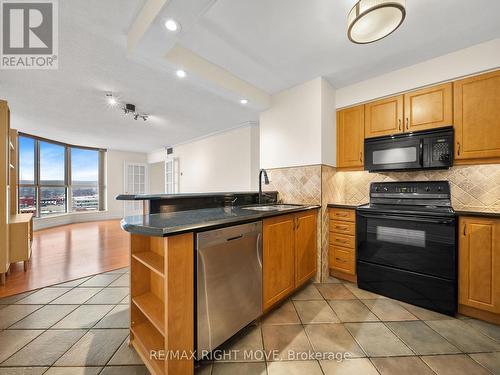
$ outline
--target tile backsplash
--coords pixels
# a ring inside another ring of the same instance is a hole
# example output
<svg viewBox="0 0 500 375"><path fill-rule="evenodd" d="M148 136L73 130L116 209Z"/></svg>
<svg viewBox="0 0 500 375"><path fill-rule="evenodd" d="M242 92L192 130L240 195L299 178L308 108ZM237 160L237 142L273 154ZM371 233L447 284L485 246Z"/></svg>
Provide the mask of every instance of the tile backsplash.
<svg viewBox="0 0 500 375"><path fill-rule="evenodd" d="M416 181L446 180L450 182L452 195L452 203L454 208L485 209L496 211L500 211L500 164L489 164L491 165L456 166L446 170L433 170L410 172L369 173L364 171L354 172L336 172L334 167L323 167L324 188L328 194L322 196L331 203L360 204L367 203L369 199L369 186L370 182Z"/></svg>

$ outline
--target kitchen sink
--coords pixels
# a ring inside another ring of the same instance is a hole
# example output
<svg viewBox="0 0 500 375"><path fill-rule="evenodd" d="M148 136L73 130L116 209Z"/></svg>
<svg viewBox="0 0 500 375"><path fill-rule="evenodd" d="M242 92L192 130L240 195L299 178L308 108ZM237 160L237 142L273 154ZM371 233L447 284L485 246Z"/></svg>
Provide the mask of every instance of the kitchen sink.
<svg viewBox="0 0 500 375"><path fill-rule="evenodd" d="M299 207L297 205L281 204L273 204L271 205L260 205L252 206L242 207L242 209L260 211L278 211L292 209Z"/></svg>

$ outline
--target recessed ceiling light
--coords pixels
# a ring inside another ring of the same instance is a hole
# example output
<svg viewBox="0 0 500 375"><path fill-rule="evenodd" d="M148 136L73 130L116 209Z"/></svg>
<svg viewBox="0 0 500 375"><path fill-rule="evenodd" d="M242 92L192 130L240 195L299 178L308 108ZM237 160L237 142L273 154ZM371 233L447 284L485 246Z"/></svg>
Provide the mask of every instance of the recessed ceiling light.
<svg viewBox="0 0 500 375"><path fill-rule="evenodd" d="M186 77L186 73L185 71L180 69L181 70L177 70L176 73L176 75L180 78L184 78Z"/></svg>
<svg viewBox="0 0 500 375"><path fill-rule="evenodd" d="M353 43L362 44L372 43L385 37L392 33L401 25L404 20L406 15L405 4L405 0L359 0L350 11L348 17L348 37Z"/></svg>
<svg viewBox="0 0 500 375"><path fill-rule="evenodd" d="M178 22L172 19L169 19L165 21L165 25L164 23L166 29L172 32L175 32L179 30L180 26Z"/></svg>
<svg viewBox="0 0 500 375"><path fill-rule="evenodd" d="M111 106L115 106L117 104L117 100L114 97L112 93L113 92L106 92L106 97L109 105Z"/></svg>
<svg viewBox="0 0 500 375"><path fill-rule="evenodd" d="M248 100L246 99L241 99L240 102L241 104L246 105L248 102Z"/></svg>

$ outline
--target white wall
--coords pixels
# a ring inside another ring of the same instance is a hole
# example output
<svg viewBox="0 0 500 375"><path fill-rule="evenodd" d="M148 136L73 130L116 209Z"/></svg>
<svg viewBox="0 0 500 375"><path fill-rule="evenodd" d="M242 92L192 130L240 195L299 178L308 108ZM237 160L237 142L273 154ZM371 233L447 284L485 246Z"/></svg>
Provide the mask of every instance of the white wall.
<svg viewBox="0 0 500 375"><path fill-rule="evenodd" d="M260 118L260 160L262 168L274 168L316 164L320 163L321 157L321 78L317 78L303 84L281 92L272 96L271 108L261 113Z"/></svg>
<svg viewBox="0 0 500 375"><path fill-rule="evenodd" d="M183 193L192 192L248 191L256 189L259 168L258 157L259 148L258 137L258 124L249 124L249 125L213 135L191 142L173 146L173 157L178 158L180 174L179 181L179 192Z"/></svg>
<svg viewBox="0 0 500 375"><path fill-rule="evenodd" d="M90 221L114 219L118 219L123 217L123 202L115 200L115 197L124 191L124 166L126 162L147 163L147 154L143 153L138 153L109 150L106 153L106 210L98 212L70 213L71 214L56 215L52 217L40 218L34 220L34 230L37 230L50 227L74 223Z"/></svg>
<svg viewBox="0 0 500 375"><path fill-rule="evenodd" d="M335 147L330 142L330 138L335 141L335 101L334 89L322 78L320 77L273 95L271 108L260 114L260 160L262 168L275 168L319 164L324 162L328 164L335 164Z"/></svg>
<svg viewBox="0 0 500 375"><path fill-rule="evenodd" d="M336 90L336 107L341 108L360 103L429 85L450 80L500 67L500 38L499 38L426 61L342 88Z"/></svg>
<svg viewBox="0 0 500 375"><path fill-rule="evenodd" d="M335 101L336 91L326 80L322 80L321 110L322 116L322 121L321 150L322 150L321 163L333 166L336 166L336 110Z"/></svg>
<svg viewBox="0 0 500 375"><path fill-rule="evenodd" d="M165 193L165 161L159 161L161 162L149 163L149 192L154 194L155 193Z"/></svg>

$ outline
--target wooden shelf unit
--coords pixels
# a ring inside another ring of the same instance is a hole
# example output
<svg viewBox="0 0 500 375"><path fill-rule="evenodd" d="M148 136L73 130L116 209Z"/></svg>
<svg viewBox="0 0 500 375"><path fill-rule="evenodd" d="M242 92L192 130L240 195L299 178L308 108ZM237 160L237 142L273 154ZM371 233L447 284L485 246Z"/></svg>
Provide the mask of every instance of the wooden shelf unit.
<svg viewBox="0 0 500 375"><path fill-rule="evenodd" d="M135 234L131 234L131 268L130 272L131 302L130 315L131 313L130 343L137 351L149 370L153 374L192 374L194 370L193 359L178 359L169 357L169 353L181 352L190 355L194 349L194 239L192 233L169 237L154 237ZM156 360L151 353L157 353L163 360Z"/></svg>

